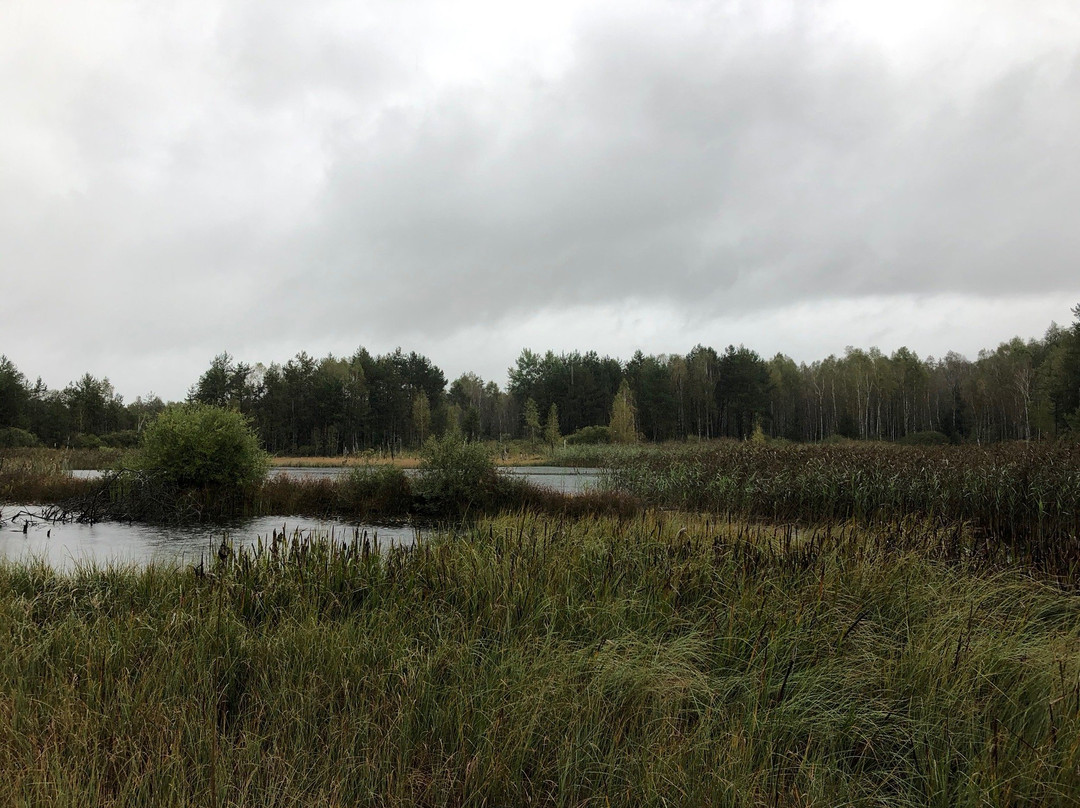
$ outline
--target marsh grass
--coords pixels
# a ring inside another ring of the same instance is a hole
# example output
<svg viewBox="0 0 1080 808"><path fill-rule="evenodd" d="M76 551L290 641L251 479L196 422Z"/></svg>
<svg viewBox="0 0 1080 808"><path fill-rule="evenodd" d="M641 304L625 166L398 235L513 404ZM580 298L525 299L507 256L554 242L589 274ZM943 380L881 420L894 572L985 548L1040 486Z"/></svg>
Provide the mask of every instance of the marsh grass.
<svg viewBox="0 0 1080 808"><path fill-rule="evenodd" d="M57 502L78 495L87 489L85 481L74 479L70 474L73 461L69 454L57 450L41 449L0 449L0 502Z"/></svg>
<svg viewBox="0 0 1080 808"><path fill-rule="evenodd" d="M393 458L374 452L365 452L344 456L275 456L271 458L271 465L277 467L314 468L360 468L385 465L408 469L418 468L420 460L419 455L415 453L398 454Z"/></svg>
<svg viewBox="0 0 1080 808"><path fill-rule="evenodd" d="M912 518L931 522L946 531L958 528L974 538L969 553L993 557L1003 564L1019 564L1080 584L1080 447L1062 444L1008 444L991 447L909 447L883 444L779 445L729 441L652 447L577 447L595 454L573 456L579 464L601 459L608 464L604 490L584 495L562 495L496 474L492 457L479 446L438 443L415 481L390 464L355 467L344 480L301 480L279 477L228 491L205 488L170 493L153 479L114 475L99 483L70 479L55 458L8 461L0 469L0 500L59 504L92 519L213 520L273 514L290 514L361 519L474 517L521 508L552 514L629 516L645 505L710 513L734 519L768 520L779 524L840 525L852 520L864 525L887 525Z"/></svg>
<svg viewBox="0 0 1080 808"><path fill-rule="evenodd" d="M407 469L415 469L421 467L422 451L411 449L391 456L387 453L373 450L368 450L342 456L276 456L271 458L272 466L298 467L302 468L361 467L381 465L391 465ZM495 464L501 466L523 466L546 465L550 459L548 455L537 451L535 447L524 441L497 441L489 440L480 443L491 455Z"/></svg>
<svg viewBox="0 0 1080 808"><path fill-rule="evenodd" d="M12 448L0 449L0 461L25 468L44 470L55 468L63 470L78 469L91 469L106 468L112 466L124 456L125 450L112 448L86 449L76 449L72 448L58 449L36 447L34 448Z"/></svg>
<svg viewBox="0 0 1080 808"><path fill-rule="evenodd" d="M634 495L651 504L748 518L808 524L844 522L853 519L868 525L915 517L946 525L957 522L968 526L984 540L987 551L1028 560L1060 574L1080 579L1080 446L1065 444L1000 444L988 448L943 446L910 447L885 444L822 445L757 445L750 442L720 442L657 448L643 447L607 455L611 467L605 481L609 489Z"/></svg>
<svg viewBox="0 0 1080 808"><path fill-rule="evenodd" d="M322 516L338 515L356 518L398 518L410 515L412 504L412 491L408 477L401 468L391 465L357 466L341 479L295 479L282 476L273 476L245 493L245 509L260 515L280 513Z"/></svg>
<svg viewBox="0 0 1080 808"><path fill-rule="evenodd" d="M66 576L39 565L0 565L0 804L99 805L822 805L1073 805L1080 790L1080 600L1020 574L936 560L944 541L930 525L910 523L884 538L856 527L810 531L649 513L630 519L566 520L517 515L444 531L410 549L379 550L369 541L273 541L246 553L228 550L206 568L82 568Z"/></svg>

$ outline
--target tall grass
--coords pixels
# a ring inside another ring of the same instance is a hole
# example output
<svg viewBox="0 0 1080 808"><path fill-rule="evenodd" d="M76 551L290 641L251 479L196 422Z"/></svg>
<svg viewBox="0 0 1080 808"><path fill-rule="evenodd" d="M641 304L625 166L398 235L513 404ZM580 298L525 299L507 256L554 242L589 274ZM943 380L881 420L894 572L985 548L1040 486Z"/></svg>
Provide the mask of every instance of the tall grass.
<svg viewBox="0 0 1080 808"><path fill-rule="evenodd" d="M670 442L661 444L599 444L567 445L556 448L549 456L548 462L557 466L584 468L607 468L662 454L697 452L701 444L678 442Z"/></svg>
<svg viewBox="0 0 1080 808"><path fill-rule="evenodd" d="M1080 446L1061 444L1001 444L990 447L907 447L892 445L766 445L726 442L659 450L639 449L630 454L613 455L606 483L613 490L629 493L652 504L785 522L818 523L855 519L865 523L884 522L913 517L968 524L988 543L1004 553L1022 554L1072 576L1080 572Z"/></svg>
<svg viewBox="0 0 1080 808"><path fill-rule="evenodd" d="M58 450L36 449L10 449L0 450L0 502L58 502L86 491L85 481L73 479L69 472L72 467L72 458L66 453Z"/></svg>
<svg viewBox="0 0 1080 808"><path fill-rule="evenodd" d="M84 449L66 448L58 449L39 447L32 448L8 448L0 449L0 460L4 463L12 462L23 467L57 467L68 470L73 469L96 469L110 467L121 459L125 453L124 449L112 448Z"/></svg>
<svg viewBox="0 0 1080 808"><path fill-rule="evenodd" d="M0 804L341 805L823 805L1073 805L1080 790L1080 600L1023 576L934 560L941 542L926 525L899 526L893 541L856 528L803 531L649 514L635 519L560 520L521 516L485 522L382 554L361 539L348 543L274 541L249 553L223 552L208 568L84 569L65 576L41 566L0 565Z"/></svg>

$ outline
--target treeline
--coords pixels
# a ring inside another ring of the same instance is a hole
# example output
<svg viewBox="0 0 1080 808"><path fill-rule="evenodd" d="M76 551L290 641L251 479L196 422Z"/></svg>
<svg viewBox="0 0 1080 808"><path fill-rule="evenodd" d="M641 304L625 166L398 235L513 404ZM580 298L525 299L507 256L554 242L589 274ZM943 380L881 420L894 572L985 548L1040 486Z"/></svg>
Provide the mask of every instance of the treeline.
<svg viewBox="0 0 1080 808"><path fill-rule="evenodd" d="M844 354L801 365L780 353L769 360L742 346L719 351L699 345L685 355L634 355L627 363L593 352L560 354L523 351L509 372L507 389L467 372L448 385L444 373L427 358L414 352L373 355L361 348L351 356L315 358L303 353L283 364L249 364L221 353L190 389L189 400L237 408L252 419L268 449L275 453L333 455L373 450L394 452L419 445L430 435L457 429L470 439L554 441L673 440L761 436L814 442L837 436L855 439L973 442L1040 439L1080 430L1080 305L1070 329L1052 325L1042 339L1014 339L971 360L956 354L922 358L904 347L890 354L850 347ZM0 357L0 444L66 446L131 445L143 424L165 405L156 395L126 405L108 382L87 375L60 391L50 391L39 381L32 385L6 357Z"/></svg>
<svg viewBox="0 0 1080 808"><path fill-rule="evenodd" d="M1041 340L1013 339L971 361L955 353L922 359L904 347L887 356L879 350L850 348L842 355L802 365L781 354L766 360L748 348L729 346L723 353L700 345L685 355L647 356L639 352L625 365L593 354L537 355L525 350L510 373L510 398L516 401L535 400L541 413L554 404L560 414L562 435L606 420L621 384L625 383L634 403L637 433L650 441L724 437L747 438L759 428L766 437L813 442L835 436L859 439L972 442L1038 439L1080 429L1080 307L1076 308L1078 321L1068 330L1053 325Z"/></svg>
<svg viewBox="0 0 1080 808"><path fill-rule="evenodd" d="M154 394L125 405L108 378L98 379L88 373L62 390L49 390L39 378L32 384L6 356L0 355L0 447L24 447L44 445L52 447L95 448L106 446L125 448L135 445L142 428L167 405Z"/></svg>
<svg viewBox="0 0 1080 808"><path fill-rule="evenodd" d="M361 348L349 358L325 357L318 360L303 352L283 365L273 364L267 367L239 362L227 354L218 355L189 392L189 400L237 408L252 418L269 452L307 455L337 455L375 449L394 452L421 444L430 434L442 434L456 414L450 410L445 374L426 357L413 352L407 354L399 350L376 357Z"/></svg>

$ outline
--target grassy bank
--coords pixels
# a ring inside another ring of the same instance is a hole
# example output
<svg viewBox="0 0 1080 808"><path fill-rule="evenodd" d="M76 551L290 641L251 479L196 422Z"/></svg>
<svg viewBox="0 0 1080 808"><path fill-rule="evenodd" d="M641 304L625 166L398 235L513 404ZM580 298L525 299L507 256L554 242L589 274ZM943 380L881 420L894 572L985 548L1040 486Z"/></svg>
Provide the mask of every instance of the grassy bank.
<svg viewBox="0 0 1080 808"><path fill-rule="evenodd" d="M649 515L629 520L502 518L379 557L362 545L281 545L220 563L202 575L190 569L85 569L66 577L40 567L0 565L0 804L343 805L425 806L496 805L1073 805L1080 790L1080 600L1013 570L939 560L941 537L923 525L896 526L891 537L850 528L802 534L691 517Z"/></svg>

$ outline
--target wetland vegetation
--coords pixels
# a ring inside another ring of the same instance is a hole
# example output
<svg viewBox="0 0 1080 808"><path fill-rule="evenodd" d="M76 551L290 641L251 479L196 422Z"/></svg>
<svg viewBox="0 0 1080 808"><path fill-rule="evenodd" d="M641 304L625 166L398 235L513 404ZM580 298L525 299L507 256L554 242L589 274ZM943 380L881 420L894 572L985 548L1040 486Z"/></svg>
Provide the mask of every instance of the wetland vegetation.
<svg viewBox="0 0 1080 808"><path fill-rule="evenodd" d="M857 443L809 446L747 442L574 449L576 461L606 465L608 490L574 498L501 479L485 447L455 437L427 442L419 477L390 464L351 470L337 481L271 477L232 488L243 508L412 515L436 524L410 546L377 547L367 535L278 535L254 547L222 546L201 565L85 563L65 572L34 562L0 562L0 804L371 805L1074 805L1080 785L1080 617L1077 508L1080 485L1077 447L1058 443L925 447ZM222 488L195 488L187 494L221 508Z"/></svg>

